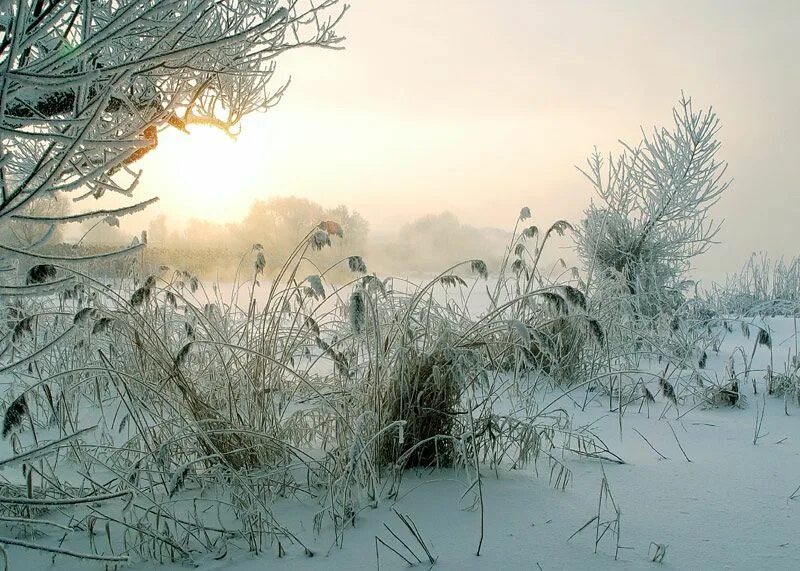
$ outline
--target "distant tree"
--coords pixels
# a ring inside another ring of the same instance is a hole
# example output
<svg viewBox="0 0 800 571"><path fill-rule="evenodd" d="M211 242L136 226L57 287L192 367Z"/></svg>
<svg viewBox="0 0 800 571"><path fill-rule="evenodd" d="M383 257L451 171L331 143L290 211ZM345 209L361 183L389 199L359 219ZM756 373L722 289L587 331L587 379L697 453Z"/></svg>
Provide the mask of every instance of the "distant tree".
<svg viewBox="0 0 800 571"><path fill-rule="evenodd" d="M381 271L402 272L436 272L456 263L478 257L487 262L492 269L499 267L501 256L510 236L507 232L492 228L478 228L462 223L454 213L446 212L422 216L402 226L397 232L387 233L377 237L369 251L369 259L374 259Z"/></svg>
<svg viewBox="0 0 800 571"><path fill-rule="evenodd" d="M337 47L341 39L334 30L346 8L337 9L337 0L91 0L3 0L0 11L0 224L22 218L28 205L42 195L73 193L76 203L111 192L130 196L142 173L131 170L130 164L158 145L158 129L168 126L186 131L194 123L212 125L234 136L242 118L251 112L267 109L279 101L287 84L271 86L277 56L301 46ZM72 215L25 218L29 223L50 224L120 216L142 208L152 201L109 211L93 208ZM4 244L0 245L6 254L19 254Z"/></svg>
<svg viewBox="0 0 800 571"><path fill-rule="evenodd" d="M258 201L253 204L248 214L241 223L237 232L240 236L247 236L249 240L260 242L265 246L265 254L272 263L277 263L292 250L302 236L319 223L325 216L323 207L317 203L298 197L288 196L286 197L274 197L266 201Z"/></svg>
<svg viewBox="0 0 800 571"><path fill-rule="evenodd" d="M363 251L367 244L367 240L369 233L369 222L359 213L354 211L343 205L340 205L326 212L325 217L340 223L344 231L344 238L342 242L349 249L359 250Z"/></svg>
<svg viewBox="0 0 800 571"><path fill-rule="evenodd" d="M240 221L223 224L205 220L190 219L182 230L170 229L167 217L161 214L150 222L148 234L150 249L146 257L155 267L166 266L189 270L204 276L223 276L231 278L243 253L251 251L254 244L259 244L267 262L266 273L278 268L306 234L324 220L333 220L343 228L343 238L335 240L332 247L319 251L310 251L306 255L317 264L326 266L352 254L364 254L369 227L366 221L359 213L342 206L326 209L316 202L296 197L274 197L267 200L255 201ZM103 240L115 237L104 230ZM95 237L87 243L98 243Z"/></svg>
<svg viewBox="0 0 800 571"><path fill-rule="evenodd" d="M581 171L591 183L599 199L591 204L577 233L577 247L592 280L615 279L623 283L631 295L638 297L637 307L641 313L652 314L671 298L670 292L679 291L693 258L709 249L720 227L710 216L710 210L730 184L724 179L727 164L716 157L721 144L716 137L721 125L713 110L694 112L691 100L684 97L673 111L673 129L660 128L649 134L645 133L637 146L624 145L621 154L604 159L597 151L587 160L588 168Z"/></svg>
<svg viewBox="0 0 800 571"><path fill-rule="evenodd" d="M168 245L170 239L166 215L164 214L159 214L148 224L148 240L149 244L163 247Z"/></svg>

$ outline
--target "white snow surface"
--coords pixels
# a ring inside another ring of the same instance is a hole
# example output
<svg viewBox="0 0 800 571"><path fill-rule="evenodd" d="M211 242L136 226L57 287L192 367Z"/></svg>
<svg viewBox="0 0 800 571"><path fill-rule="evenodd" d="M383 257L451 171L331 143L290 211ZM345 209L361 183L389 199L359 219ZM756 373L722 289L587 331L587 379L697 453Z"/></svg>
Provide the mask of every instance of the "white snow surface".
<svg viewBox="0 0 800 571"><path fill-rule="evenodd" d="M404 478L398 501L385 500L359 513L341 548L335 546L329 525L318 534L313 531L313 514L320 508L311 499L305 504L294 498L274 506L280 523L291 528L316 552L312 558L290 544L280 559L274 550L255 556L233 549L220 561L206 555L195 562L200 571L254 571L267 568L300 570L377 569L376 537L398 547L385 525L413 547L414 543L392 509L411 516L436 557L435 570L490 569L648 569L660 566L650 561L655 543L667 546L662 569L796 569L800 563L800 499L790 499L800 485L800 408L790 402L785 415L783 398L765 395L764 370L770 361L770 350L758 347L753 365L759 393L755 396L750 385L741 387L748 400L745 406L712 408L670 407L661 418L666 401L659 393L649 410L630 405L622 419L621 434L618 413L609 413L608 396L588 394L589 404L581 411L587 393L581 388L559 402L573 417L575 426L589 425L626 464L618 464L570 455L563 457L574 478L564 492L550 486L547 464L520 470L482 468L485 505L485 534L480 556L476 556L481 518L470 499L460 500L470 480L463 472L451 470L410 471ZM9 569L83 571L105 568L105 564L6 546ZM604 473L621 515L620 551L615 561L616 539L608 532L595 547L595 523L569 538L596 515ZM778 373L797 347L793 319L772 318L767 321L773 336L773 362ZM718 354L710 354L707 367L722 377L727 359L739 345L749 354L754 343L737 329L723 343ZM406 569L408 565L388 549L380 548L380 569ZM164 564L140 562L122 567L134 571L159 568L168 571L193 568L185 563ZM765 407L761 437L753 444L755 425L763 403ZM0 535L15 537L15 526L0 522ZM12 454L5 441L0 458ZM430 568L427 561L414 567Z"/></svg>

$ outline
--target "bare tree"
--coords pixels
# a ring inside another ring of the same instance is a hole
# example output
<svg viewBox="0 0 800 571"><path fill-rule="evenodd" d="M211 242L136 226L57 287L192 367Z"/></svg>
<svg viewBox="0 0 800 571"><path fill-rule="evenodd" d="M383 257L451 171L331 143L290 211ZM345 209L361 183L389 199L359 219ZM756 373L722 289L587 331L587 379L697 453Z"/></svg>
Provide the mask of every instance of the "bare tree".
<svg viewBox="0 0 800 571"><path fill-rule="evenodd" d="M648 135L643 129L641 142L635 147L623 143L623 152L617 156L609 155L607 161L597 152L587 160L588 168L581 171L591 182L600 200L589 207L577 235L578 249L592 278L616 277L624 282L630 294L641 297L640 307L647 313L658 308L667 289L678 288L688 269L692 258L706 251L713 242L720 226L708 214L730 183L724 179L727 165L716 157L721 144L716 138L721 124L713 110L694 112L690 98L682 97L673 114L673 129L661 128Z"/></svg>
<svg viewBox="0 0 800 571"><path fill-rule="evenodd" d="M0 0L0 224L12 220L49 225L117 217L146 207L153 199L110 211L90 206L72 215L39 216L28 212L28 205L41 195L70 195L75 202L116 192L129 197L141 176L130 164L158 145L159 128L187 129L192 124L212 125L234 136L242 117L254 111L265 110L279 101L287 84L271 86L277 55L302 46L337 48L342 38L334 30L348 6L327 0ZM38 257L34 249L19 250L0 243L0 254Z"/></svg>

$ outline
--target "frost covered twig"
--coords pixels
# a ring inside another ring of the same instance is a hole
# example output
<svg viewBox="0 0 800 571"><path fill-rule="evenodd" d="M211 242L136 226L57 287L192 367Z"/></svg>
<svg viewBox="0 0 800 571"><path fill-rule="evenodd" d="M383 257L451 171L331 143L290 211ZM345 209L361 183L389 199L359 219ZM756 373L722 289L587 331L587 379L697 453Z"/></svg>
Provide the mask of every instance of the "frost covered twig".
<svg viewBox="0 0 800 571"><path fill-rule="evenodd" d="M126 213L126 209L115 212L93 209L75 215L35 216L28 211L37 197L80 192L76 199L99 198L109 192L130 196L140 177L129 166L158 145L158 129L171 127L188 132L191 124L211 125L233 136L244 115L276 105L288 84L273 87L277 56L304 45L337 49L342 39L334 30L348 6L338 7L338 0L261 2L254 0L219 2L211 0L123 0L107 2L21 0L4 4L0 29L0 225L13 220L47 225ZM151 201L126 208L134 211Z"/></svg>

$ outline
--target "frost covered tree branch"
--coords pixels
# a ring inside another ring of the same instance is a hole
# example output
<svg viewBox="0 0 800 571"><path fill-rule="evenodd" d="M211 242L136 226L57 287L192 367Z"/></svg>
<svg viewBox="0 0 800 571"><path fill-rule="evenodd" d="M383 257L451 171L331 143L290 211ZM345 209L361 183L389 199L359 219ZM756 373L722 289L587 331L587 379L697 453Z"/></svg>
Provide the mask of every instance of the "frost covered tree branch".
<svg viewBox="0 0 800 571"><path fill-rule="evenodd" d="M235 137L240 120L249 113L265 110L279 102L287 84L273 85L277 57L289 50L306 46L338 48L342 39L334 30L348 7L335 0L69 0L1 0L0 5L0 222L30 220L29 207L38 196L71 193L75 202L113 192L130 197L140 178L130 165L157 146L160 128L188 129L193 123L214 126ZM73 216L46 216L48 224L56 224L94 217L103 210L91 208Z"/></svg>

